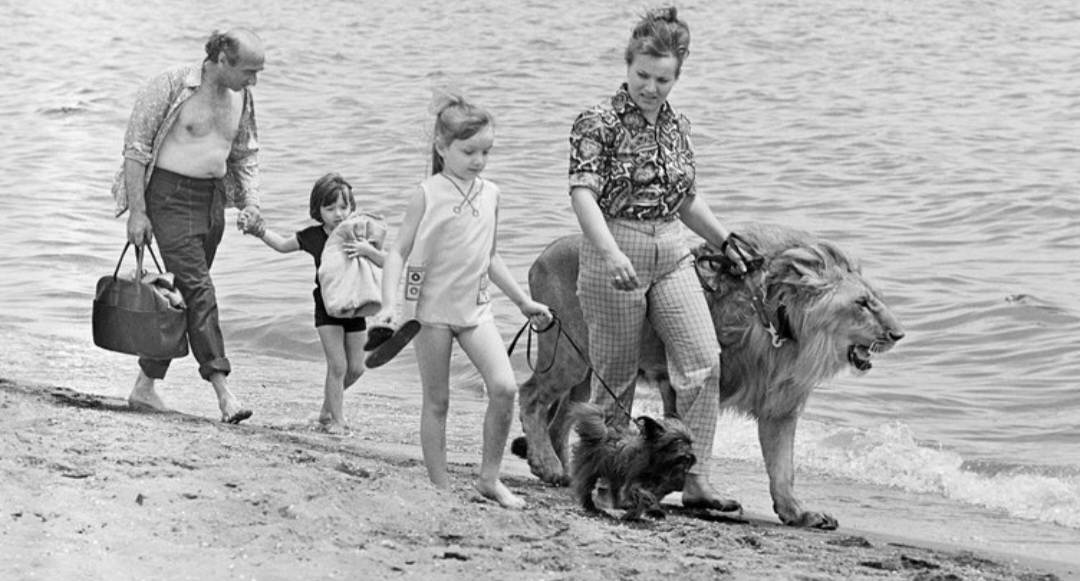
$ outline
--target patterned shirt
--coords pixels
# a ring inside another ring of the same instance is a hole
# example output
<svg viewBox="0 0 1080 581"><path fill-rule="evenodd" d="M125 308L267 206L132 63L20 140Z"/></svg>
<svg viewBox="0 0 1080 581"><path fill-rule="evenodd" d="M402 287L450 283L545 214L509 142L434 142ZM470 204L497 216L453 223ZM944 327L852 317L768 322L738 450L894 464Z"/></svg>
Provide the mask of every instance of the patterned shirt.
<svg viewBox="0 0 1080 581"><path fill-rule="evenodd" d="M123 157L146 165L144 187L149 183L163 142L178 119L181 107L195 92L202 83L202 62L194 65L184 65L171 68L151 79L139 90L124 139ZM240 122L227 162L227 171L222 181L228 201L239 208L259 204L258 161L258 141L253 98L250 88L245 88ZM116 217L127 211L128 199L123 164L113 183L112 193L116 203Z"/></svg>
<svg viewBox="0 0 1080 581"><path fill-rule="evenodd" d="M690 138L690 123L686 117L676 112L665 101L654 124L650 123L632 99L625 82L613 97L582 113L575 121L570 138L569 188L584 187L592 190L604 215L609 218L640 220L673 219L682 204L696 195L694 158Z"/></svg>

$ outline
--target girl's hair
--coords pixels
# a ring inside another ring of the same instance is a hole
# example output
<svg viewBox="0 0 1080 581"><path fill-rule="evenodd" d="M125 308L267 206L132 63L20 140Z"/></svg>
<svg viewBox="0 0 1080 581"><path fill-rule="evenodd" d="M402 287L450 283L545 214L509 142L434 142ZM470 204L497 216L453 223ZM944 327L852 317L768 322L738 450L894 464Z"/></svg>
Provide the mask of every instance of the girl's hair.
<svg viewBox="0 0 1080 581"><path fill-rule="evenodd" d="M431 110L435 115L432 149L432 162L431 167L433 175L441 172L444 166L444 161L438 151L437 145L448 146L455 140L468 139L486 127L494 125L494 119L488 111L467 101L462 95L448 91L437 91L432 101Z"/></svg>
<svg viewBox="0 0 1080 581"><path fill-rule="evenodd" d="M632 34L625 51L625 58L627 66L631 65L636 55L643 54L655 57L675 57L677 60L676 77L681 71L682 64L689 53L690 33L687 23L677 17L677 9L672 5L649 10L632 30Z"/></svg>
<svg viewBox="0 0 1080 581"><path fill-rule="evenodd" d="M322 223L321 208L335 205L341 197L348 203L350 211L354 211L356 207L351 185L338 173L331 172L318 179L311 192L310 203L310 216L315 220Z"/></svg>

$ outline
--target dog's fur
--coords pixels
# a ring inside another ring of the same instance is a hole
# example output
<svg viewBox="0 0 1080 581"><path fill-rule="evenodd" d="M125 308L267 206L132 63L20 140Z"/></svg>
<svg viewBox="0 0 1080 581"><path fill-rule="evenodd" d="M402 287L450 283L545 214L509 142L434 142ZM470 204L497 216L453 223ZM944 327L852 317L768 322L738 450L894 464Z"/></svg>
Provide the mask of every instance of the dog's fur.
<svg viewBox="0 0 1080 581"><path fill-rule="evenodd" d="M665 514L659 502L669 493L683 489L686 474L696 461L690 433L680 420L672 418L658 420L643 415L635 421L637 429L616 421L607 422L602 409L594 405L578 403L574 406L570 414L579 438L573 447L571 484L574 494L583 508L592 512L599 512L592 494L599 479L607 481L613 508L626 508L623 519L638 520L643 513L656 518L663 518Z"/></svg>
<svg viewBox="0 0 1080 581"><path fill-rule="evenodd" d="M837 521L829 514L804 509L794 492L794 441L797 422L813 389L847 368L859 373L869 370L871 355L887 351L905 335L902 327L878 294L863 277L857 263L837 247L801 231L775 226L748 223L734 229L766 259L760 271L750 277L750 285L728 273L698 268L708 288L706 296L722 350L721 405L753 416L757 420L759 438L769 477L774 509L782 522L789 525L835 529ZM590 393L589 365L555 329L538 335L537 371L520 388L520 417L526 438L514 441L513 451L528 458L531 471L547 483L568 484L569 402L588 400ZM587 355L588 335L576 294L579 249L583 238L579 235L560 238L547 247L529 271L531 296L556 311L563 329ZM669 413L672 399L662 344L648 328L641 349L641 376L658 383ZM765 316L779 327L786 327L792 337L777 348L752 305L750 287L762 292ZM715 248L696 248L694 256L717 253Z"/></svg>

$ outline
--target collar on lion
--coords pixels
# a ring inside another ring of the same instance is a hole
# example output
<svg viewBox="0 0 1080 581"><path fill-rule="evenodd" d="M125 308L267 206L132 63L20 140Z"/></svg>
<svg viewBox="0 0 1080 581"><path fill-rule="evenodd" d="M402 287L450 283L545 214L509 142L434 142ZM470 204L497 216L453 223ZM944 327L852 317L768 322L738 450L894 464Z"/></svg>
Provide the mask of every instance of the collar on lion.
<svg viewBox="0 0 1080 581"><path fill-rule="evenodd" d="M762 283L758 289L750 282L750 275L742 277L751 298L752 305L762 325L770 335L771 343L774 348L779 348L788 340L796 342L786 310L786 306L782 304L776 308L776 324L772 322L768 316L764 302L765 286L764 282L765 276L762 277Z"/></svg>

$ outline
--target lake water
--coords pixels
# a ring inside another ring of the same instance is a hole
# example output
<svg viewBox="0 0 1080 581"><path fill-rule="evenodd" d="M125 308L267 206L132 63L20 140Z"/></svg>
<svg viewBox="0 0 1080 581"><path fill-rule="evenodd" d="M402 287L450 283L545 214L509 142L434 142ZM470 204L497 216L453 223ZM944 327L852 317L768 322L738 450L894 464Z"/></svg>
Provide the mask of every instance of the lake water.
<svg viewBox="0 0 1080 581"><path fill-rule="evenodd" d="M678 4L694 33L691 54L670 100L693 121L700 191L724 221L765 220L808 229L856 254L908 329L908 336L863 377L840 377L814 394L800 428L797 459L804 495L838 515L845 526L908 530L917 535L1080 562L1080 214L1080 64L1080 6L1071 0L759 1L701 2ZM268 59L255 94L262 148L263 209L272 227L285 233L305 226L310 184L326 171L339 171L353 183L361 204L397 225L404 208L404 190L425 176L432 86L457 85L497 116L497 140L486 176L504 187L499 251L522 284L531 260L556 236L577 231L565 186L568 126L579 111L609 95L624 77L623 44L643 5L614 0L378 3L328 0L200 3L42 0L17 6L4 2L0 102L0 305L0 375L122 395L134 377L135 361L94 349L90 335L90 306L95 280L116 265L125 223L112 217L109 190L134 94L141 82L169 64L198 61L209 30L248 24L264 37ZM237 390L258 408L258 391L247 376L303 378L293 389L316 403L323 356L310 322L312 266L305 254L280 255L230 230L213 269ZM718 439L719 463L748 480L762 477L754 428L743 418L725 418ZM176 364L170 378L194 384L190 399L171 392L171 405L198 412L213 404L191 361ZM419 389L411 351L364 379ZM455 390L480 398L481 382L459 353L453 367ZM507 300L499 299L495 310L507 340L523 321ZM760 482L743 504L772 514ZM522 377L528 372L520 355L514 358Z"/></svg>

